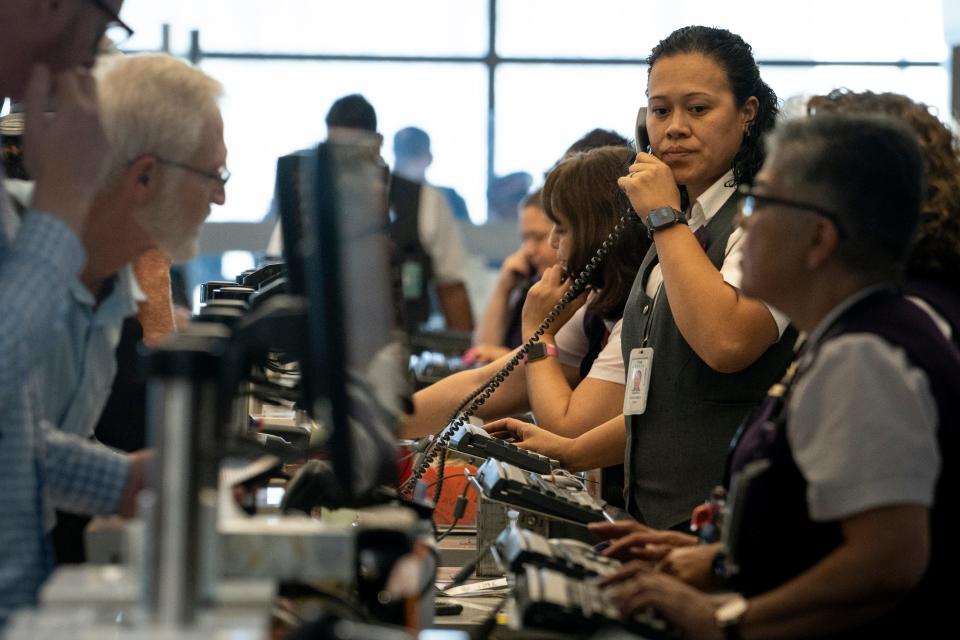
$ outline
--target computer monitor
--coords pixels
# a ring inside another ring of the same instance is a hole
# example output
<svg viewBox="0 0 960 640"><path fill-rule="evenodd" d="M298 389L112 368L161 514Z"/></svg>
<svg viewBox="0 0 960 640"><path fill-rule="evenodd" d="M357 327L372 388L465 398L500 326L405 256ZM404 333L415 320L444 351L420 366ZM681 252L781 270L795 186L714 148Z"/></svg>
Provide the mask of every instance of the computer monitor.
<svg viewBox="0 0 960 640"><path fill-rule="evenodd" d="M278 165L278 199L284 236L284 255L293 292L307 299L306 348L300 359L302 408L329 428L329 453L338 482L346 493L360 493L369 485L391 481L396 472L393 432L384 433L384 424L399 416L410 393L406 369L410 357L397 321L396 284L392 243L388 237L387 170L379 155L378 140L359 139L349 144L323 143L315 149L294 154L295 160L281 159Z"/></svg>
<svg viewBox="0 0 960 640"><path fill-rule="evenodd" d="M281 218L281 228L284 251L284 257L287 267L287 292L293 295L304 295L304 285L302 280L303 268L301 256L304 248L300 246L303 239L301 216L301 206L300 199L302 187L301 178L301 163L310 156L304 152L278 157L275 187L275 195Z"/></svg>

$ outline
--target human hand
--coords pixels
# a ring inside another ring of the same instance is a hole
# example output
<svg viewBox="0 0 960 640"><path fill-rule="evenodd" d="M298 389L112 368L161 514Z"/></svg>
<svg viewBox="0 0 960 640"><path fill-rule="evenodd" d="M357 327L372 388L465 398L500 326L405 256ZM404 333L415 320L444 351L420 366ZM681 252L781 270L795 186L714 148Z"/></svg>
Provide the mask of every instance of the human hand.
<svg viewBox="0 0 960 640"><path fill-rule="evenodd" d="M611 523L604 522L588 524L590 531L599 537L613 542L603 551L604 555L624 561L635 559L658 561L666 557L668 553L676 547L696 545L698 541L694 536L674 531L654 529L634 521L620 521Z"/></svg>
<svg viewBox="0 0 960 640"><path fill-rule="evenodd" d="M691 546L673 547L667 555L657 564L656 569L664 573L675 576L687 584L702 590L707 590L713 587L713 562L719 550L719 544L702 545L698 544Z"/></svg>
<svg viewBox="0 0 960 640"><path fill-rule="evenodd" d="M495 360L511 352L508 348L496 345L484 344L478 344L466 350L461 358L464 364L468 365L475 365L486 364Z"/></svg>
<svg viewBox="0 0 960 640"><path fill-rule="evenodd" d="M525 251L521 248L505 258L501 265L499 279L499 285L506 288L513 289L522 280L530 276L533 271Z"/></svg>
<svg viewBox="0 0 960 640"><path fill-rule="evenodd" d="M148 470L155 456L153 450L141 450L127 455L130 464L127 480L123 494L116 510L117 514L126 517L133 517L137 515L137 496L145 487Z"/></svg>
<svg viewBox="0 0 960 640"><path fill-rule="evenodd" d="M522 311L522 325L523 335L528 337L536 331L543 320L548 316L564 294L572 287L572 278L567 278L561 266L556 265L547 269L539 281L531 287L527 294ZM544 335L554 335L586 301L586 297L582 292L565 307L547 329Z"/></svg>
<svg viewBox="0 0 960 640"><path fill-rule="evenodd" d="M616 571L601 578L598 584L602 587L611 587L629 581L637 575L647 573L654 571L655 567L654 563L643 560L632 560L622 564Z"/></svg>
<svg viewBox="0 0 960 640"><path fill-rule="evenodd" d="M628 579L608 586L608 592L624 618L629 618L652 607L665 619L682 638L698 640L722 640L723 632L715 623L716 600L671 576L660 573L638 571Z"/></svg>
<svg viewBox="0 0 960 640"><path fill-rule="evenodd" d="M628 197L632 207L643 222L651 210L665 206L669 206L679 210L681 206L680 193L669 166L651 154L640 152L636 157L635 162L629 168L629 175L618 178L618 184Z"/></svg>
<svg viewBox="0 0 960 640"><path fill-rule="evenodd" d="M549 432L533 424L512 418L507 418L488 423L483 427L490 435L503 439L513 439L519 448L527 449L556 460L565 465L573 439L560 436Z"/></svg>
<svg viewBox="0 0 960 640"><path fill-rule="evenodd" d="M26 92L25 150L24 155L27 169L36 184L32 204L33 208L53 214L78 233L82 230L102 178L109 147L101 122L95 82L91 74L83 69L66 70L53 76L45 66L38 64L33 68ZM52 98L58 111L52 115L44 113Z"/></svg>

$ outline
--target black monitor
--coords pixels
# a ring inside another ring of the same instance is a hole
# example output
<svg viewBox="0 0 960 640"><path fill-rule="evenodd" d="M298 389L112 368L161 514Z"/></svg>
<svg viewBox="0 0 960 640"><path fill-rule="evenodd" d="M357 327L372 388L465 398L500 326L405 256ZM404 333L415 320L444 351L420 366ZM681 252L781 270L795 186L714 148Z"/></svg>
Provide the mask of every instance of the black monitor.
<svg viewBox="0 0 960 640"><path fill-rule="evenodd" d="M303 188L301 181L301 166L310 155L305 152L278 157L275 187L275 196L278 209L280 213L283 245L283 255L287 268L288 292L293 295L304 295L304 287L302 279L303 269L301 256L303 252L300 242L303 237L301 217L301 192Z"/></svg>
<svg viewBox="0 0 960 640"><path fill-rule="evenodd" d="M393 246L388 236L387 171L379 155L378 140L359 139L352 144L328 143L281 159L278 163L277 194L284 239L284 254L292 293L304 296L307 304L305 351L300 359L302 407L329 430L328 450L339 485L347 494L361 492L366 484L392 481L396 472L393 432L383 434L384 419L390 422L400 414L410 393L406 370L410 357L397 322L396 288L392 257Z"/></svg>

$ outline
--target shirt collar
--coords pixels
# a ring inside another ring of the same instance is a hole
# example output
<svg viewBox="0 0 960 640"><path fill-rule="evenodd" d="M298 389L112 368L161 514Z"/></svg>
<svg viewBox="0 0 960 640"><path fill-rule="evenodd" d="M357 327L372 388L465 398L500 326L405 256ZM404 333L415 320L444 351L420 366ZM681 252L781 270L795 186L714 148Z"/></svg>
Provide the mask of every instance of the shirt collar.
<svg viewBox="0 0 960 640"><path fill-rule="evenodd" d="M733 194L736 190L736 186L726 186L733 184L733 169L731 169L716 181L698 197L691 207L688 222L691 228L696 229L707 224Z"/></svg>
<svg viewBox="0 0 960 640"><path fill-rule="evenodd" d="M117 273L112 291L97 305L95 299L89 290L77 279L73 280L70 287L70 293L76 302L93 310L93 316L98 324L115 318L122 319L136 314L139 303L146 300L146 296L142 290L135 276L131 264L126 264Z"/></svg>
<svg viewBox="0 0 960 640"><path fill-rule="evenodd" d="M848 297L828 312L811 333L806 343L812 347L816 346L838 318L853 306L862 300L879 291L890 287L889 283L881 283L868 286L856 292Z"/></svg>

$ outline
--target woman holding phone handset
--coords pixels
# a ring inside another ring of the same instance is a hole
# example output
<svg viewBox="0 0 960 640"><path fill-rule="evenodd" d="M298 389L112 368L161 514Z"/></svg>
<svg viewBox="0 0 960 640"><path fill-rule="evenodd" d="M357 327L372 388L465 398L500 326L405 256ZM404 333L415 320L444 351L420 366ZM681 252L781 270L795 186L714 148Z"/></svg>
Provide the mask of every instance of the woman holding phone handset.
<svg viewBox="0 0 960 640"><path fill-rule="evenodd" d="M589 464L609 463L608 458L622 453L626 438L627 509L642 522L657 529L685 529L692 511L722 479L726 454L737 426L787 366L792 353L793 337L784 335L787 319L762 303L739 293L741 232L735 224L737 185L750 182L764 160L763 135L773 128L778 111L776 95L761 79L750 48L740 37L725 30L695 26L677 30L655 47L649 58L646 123L651 149L640 153L619 183L654 241L640 268L625 308L621 341L626 369L623 423L615 418L575 439L562 439L519 421L504 421L489 426L493 433L509 432L535 450L572 461L566 452L573 448L590 454ZM596 534L618 537L641 525L597 525Z"/></svg>
<svg viewBox="0 0 960 640"><path fill-rule="evenodd" d="M679 29L655 47L649 58L647 125L652 153L640 153L620 184L651 234L653 245L639 271L625 309L622 343L628 381L639 380L639 391L629 386L624 405L627 425L628 510L658 529L684 526L694 505L704 500L710 487L721 481L730 438L750 407L759 401L789 363L793 341L782 337L788 321L760 301L744 297L739 291L742 232L736 227L736 186L750 182L764 160L763 135L773 128L777 112L776 94L761 79L749 45L727 30L695 26Z"/></svg>
<svg viewBox="0 0 960 640"><path fill-rule="evenodd" d="M569 304L541 338L538 349L528 353L527 361L518 366L481 407L477 415L489 419L530 411L565 435L579 435L583 428L620 414L623 391L623 359L619 344L620 316L643 253L636 248L649 245L640 224L627 224L588 280L592 291ZM615 183L632 161L632 150L622 147L601 147L565 159L549 173L543 189L543 208L554 224L550 240L556 250L559 265L546 269L541 280L530 289L522 313L523 336L529 338L571 285L571 280L585 268L629 206ZM485 366L451 375L414 395L415 413L402 421L400 437L418 437L441 430L460 401L504 366L513 357L514 351Z"/></svg>

